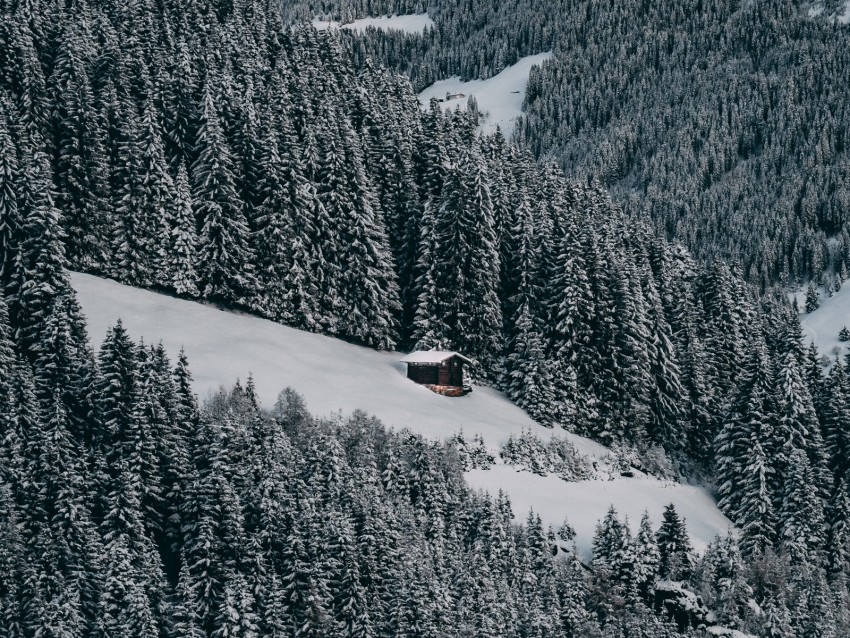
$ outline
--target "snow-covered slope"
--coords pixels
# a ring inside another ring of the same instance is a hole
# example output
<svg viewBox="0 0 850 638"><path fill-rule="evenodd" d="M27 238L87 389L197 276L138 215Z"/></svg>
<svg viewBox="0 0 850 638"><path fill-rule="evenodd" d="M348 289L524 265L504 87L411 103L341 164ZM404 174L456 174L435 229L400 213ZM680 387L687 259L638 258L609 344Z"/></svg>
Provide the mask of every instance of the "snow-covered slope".
<svg viewBox="0 0 850 638"><path fill-rule="evenodd" d="M406 427L429 438L444 439L463 428L465 435L481 434L487 444L495 449L511 435L532 428L539 437L564 436L582 453L599 459L607 455L607 448L585 438L540 427L499 392L478 386L471 394L456 399L439 396L407 380L399 352L378 352L320 335L303 332L265 320L118 284L113 281L76 273L71 278L96 345L120 317L132 337L150 342L161 340L173 358L184 346L194 377L196 390L201 398L253 372L262 404L272 406L279 391L289 385L303 395L310 409L318 414L361 409L379 417L387 426ZM725 533L731 524L717 509L710 495L702 488L668 483L645 477L567 483L555 477L542 477L499 464L489 470L476 470L466 474L471 485L494 493L503 488L510 496L516 516L522 520L532 506L548 524L558 525L567 517L579 535L577 541L582 554L589 555L593 528L611 503L636 526L644 508L658 524L665 504L672 502L686 519L695 545L699 550L717 533Z"/></svg>
<svg viewBox="0 0 850 638"><path fill-rule="evenodd" d="M339 28L363 32L370 26L383 30L395 30L407 33L423 33L426 28L434 27L434 22L427 13L406 15L398 15L359 19L342 25L338 22L315 19L312 23L317 30L325 30L331 28Z"/></svg>
<svg viewBox="0 0 850 638"><path fill-rule="evenodd" d="M447 93L454 94L463 93L465 97L442 102L442 110L458 108L465 109L468 96L474 95L478 104L479 110L484 117L482 128L485 132L492 132L499 126L506 137L510 137L515 126L515 121L520 115L525 96L526 86L531 68L552 57L551 51L522 58L516 63L490 79L462 82L459 77L438 81L420 93L419 98L423 107L427 107L432 97L445 100Z"/></svg>
<svg viewBox="0 0 850 638"><path fill-rule="evenodd" d="M844 4L834 13L827 16L829 19L833 20L839 24L844 25L850 24L850 0L845 0ZM821 2L814 2L807 8L807 15L812 18L820 17L824 14L825 8Z"/></svg>
<svg viewBox="0 0 850 638"><path fill-rule="evenodd" d="M803 313L800 317L804 335L818 347L820 354L833 358L838 354L844 355L850 342L842 343L838 338L839 331L845 326L850 327L850 281L831 297L828 297L824 289L820 288L820 308L810 313ZM805 291L797 294L798 305L802 309L805 305Z"/></svg>

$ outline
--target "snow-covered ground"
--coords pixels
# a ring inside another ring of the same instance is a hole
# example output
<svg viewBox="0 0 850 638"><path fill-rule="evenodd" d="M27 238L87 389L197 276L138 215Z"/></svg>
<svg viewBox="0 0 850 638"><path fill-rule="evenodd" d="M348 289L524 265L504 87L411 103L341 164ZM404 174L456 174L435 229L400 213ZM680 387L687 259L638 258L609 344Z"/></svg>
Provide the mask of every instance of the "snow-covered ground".
<svg viewBox="0 0 850 638"><path fill-rule="evenodd" d="M837 21L841 24L850 24L850 0L846 0L842 11L837 16Z"/></svg>
<svg viewBox="0 0 850 638"><path fill-rule="evenodd" d="M109 280L76 273L71 276L95 346L102 340L108 328L121 318L132 338L162 343L174 359L182 346L186 349L197 392L201 398L253 372L260 401L270 408L280 390L289 385L303 395L311 411L320 415L361 409L380 418L387 426L407 428L431 439L446 439L462 428L467 437L479 433L494 451L511 435L531 428L543 440L553 436L567 437L580 452L599 459L607 455L608 449L586 438L541 427L498 392L481 386L462 398L442 397L406 379L400 352L379 352L324 336L303 332L252 316L226 312L213 307L129 287ZM702 488L669 483L642 476L567 483L555 477L542 477L499 464L490 470L477 470L467 473L471 486L494 493L503 488L510 497L517 518L523 520L530 507L540 514L546 524L559 525L566 516L578 533L577 543L583 555L589 556L593 527L611 504L636 527L645 508L658 525L664 505L671 502L686 519L695 547L700 550L717 533L725 533L731 524L717 509L710 495Z"/></svg>
<svg viewBox="0 0 850 638"><path fill-rule="evenodd" d="M516 63L490 79L462 82L458 76L434 83L419 94L419 98L424 108L428 106L432 97L445 100L447 93L454 94L462 93L465 97L442 102L442 110L458 108L465 109L468 97L475 96L480 113L485 117L481 127L485 132L493 133L498 125L506 137L510 137L515 127L515 120L520 116L530 71L533 66L541 64L552 57L551 51L522 58Z"/></svg>
<svg viewBox="0 0 850 638"><path fill-rule="evenodd" d="M844 5L837 11L833 14L829 15L828 18L834 20L838 23L844 25L850 24L850 0L845 0ZM808 6L807 15L811 18L815 18L823 15L825 8L821 2L815 2Z"/></svg>
<svg viewBox="0 0 850 638"><path fill-rule="evenodd" d="M395 30L407 33L415 33L420 34L424 32L426 28L434 27L434 22L427 13L419 14L385 16L373 18L363 18L342 25L338 22L315 19L312 23L317 30L326 30L332 28L339 28L363 32L370 26L383 30Z"/></svg>
<svg viewBox="0 0 850 638"><path fill-rule="evenodd" d="M471 486L494 493L508 485L515 515L519 518L531 508L546 522L558 526L566 517L577 534L577 545L583 556L590 557L591 543L596 523L605 513L609 505L613 504L621 518L627 515L632 531L636 533L644 510L648 512L655 526L661 523L664 507L671 502L675 504L677 512L684 517L695 548L702 552L706 544L718 533L722 535L731 529L731 523L717 508L711 496L701 487L668 483L649 478L616 478L612 480L581 481L568 483L552 475L544 477L528 472L520 472L507 465L497 465L488 470L472 470L465 475Z"/></svg>
<svg viewBox="0 0 850 638"><path fill-rule="evenodd" d="M838 354L845 355L850 342L841 342L838 338L839 331L845 326L850 327L850 280L830 298L822 287L820 290L820 308L810 313L803 312L800 317L804 334L809 341L813 341L821 354L833 359ZM798 305L802 311L805 306L805 290L797 293Z"/></svg>

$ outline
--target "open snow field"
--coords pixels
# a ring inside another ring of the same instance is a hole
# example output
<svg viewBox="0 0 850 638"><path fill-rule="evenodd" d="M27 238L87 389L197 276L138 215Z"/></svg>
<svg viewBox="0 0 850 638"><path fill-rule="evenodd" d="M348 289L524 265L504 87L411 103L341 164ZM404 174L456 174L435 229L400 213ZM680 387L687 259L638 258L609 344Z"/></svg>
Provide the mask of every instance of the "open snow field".
<svg viewBox="0 0 850 638"><path fill-rule="evenodd" d="M842 343L838 338L839 331L845 326L850 327L850 280L832 297L828 297L824 289L820 288L820 308L810 313L801 313L800 318L804 334L809 341L813 341L817 347L820 354L825 355L832 359L838 354L845 355L850 342ZM805 290L797 294L798 305L802 310L805 306Z"/></svg>
<svg viewBox="0 0 850 638"><path fill-rule="evenodd" d="M379 352L325 336L304 332L255 317L227 312L209 306L126 286L110 280L73 272L72 281L88 323L90 336L96 347L119 317L132 337L151 343L161 341L174 361L181 347L186 350L198 395L203 399L219 388L253 373L261 403L271 408L279 391L289 385L303 395L311 412L321 415L362 409L395 428L406 427L431 439L445 439L462 428L467 437L479 432L494 451L511 435L530 428L544 440L554 435L568 438L581 453L600 459L609 452L604 446L562 430L552 431L538 425L497 391L477 386L471 394L458 398L442 397L406 379L400 352ZM589 557L594 523L603 517L610 504L629 518L635 530L645 508L658 526L664 505L671 502L686 519L695 548L701 549L718 533L724 534L732 525L717 509L710 494L702 488L665 482L643 476L567 483L553 476L542 477L498 464L490 470L476 470L466 474L472 487L495 493L502 488L510 497L516 517L522 521L531 507L549 524L557 526L567 517L578 533L577 543L583 556Z"/></svg>
<svg viewBox="0 0 850 638"><path fill-rule="evenodd" d="M427 13L420 14L398 15L359 19L342 25L338 22L315 19L312 23L317 30L326 30L332 28L339 28L363 32L370 26L383 30L395 30L407 33L422 34L426 28L434 27L434 22Z"/></svg>
<svg viewBox="0 0 850 638"><path fill-rule="evenodd" d="M828 16L830 19L834 19L838 24L845 25L850 24L850 0L845 0L845 3L835 13ZM823 15L825 9L822 3L817 2L811 4L808 9L807 14L810 17L814 18Z"/></svg>
<svg viewBox="0 0 850 638"><path fill-rule="evenodd" d="M419 98L424 108L428 106L432 97L445 100L447 93L455 94L463 93L465 97L442 102L442 110L458 108L465 109L468 96L474 95L478 104L479 110L484 117L481 128L485 133L493 133L498 125L507 139L511 136L515 127L515 121L521 114L527 84L531 68L552 57L551 51L522 58L516 63L490 79L464 82L457 76L434 83L419 94Z"/></svg>

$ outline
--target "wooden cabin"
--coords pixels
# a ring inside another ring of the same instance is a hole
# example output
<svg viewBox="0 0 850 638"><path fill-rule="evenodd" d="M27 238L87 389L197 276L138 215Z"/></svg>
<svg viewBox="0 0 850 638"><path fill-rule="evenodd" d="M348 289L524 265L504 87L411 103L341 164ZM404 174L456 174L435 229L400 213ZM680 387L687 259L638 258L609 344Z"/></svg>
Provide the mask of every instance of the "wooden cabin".
<svg viewBox="0 0 850 638"><path fill-rule="evenodd" d="M471 390L464 386L464 365L472 365L473 361L456 352L431 350L432 351L414 351L400 360L407 365L407 377L416 383L424 385L433 391L448 396L460 396Z"/></svg>

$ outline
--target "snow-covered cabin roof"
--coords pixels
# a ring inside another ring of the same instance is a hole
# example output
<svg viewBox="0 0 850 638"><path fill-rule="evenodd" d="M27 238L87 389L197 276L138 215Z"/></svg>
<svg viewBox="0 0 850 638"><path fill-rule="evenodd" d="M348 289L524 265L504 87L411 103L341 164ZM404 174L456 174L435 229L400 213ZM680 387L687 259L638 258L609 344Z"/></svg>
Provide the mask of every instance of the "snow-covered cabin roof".
<svg viewBox="0 0 850 638"><path fill-rule="evenodd" d="M431 364L438 365L450 358L457 357L466 363L472 365L473 361L466 357L454 351L447 351L432 350L428 351L415 351L407 355L399 361L411 364Z"/></svg>

